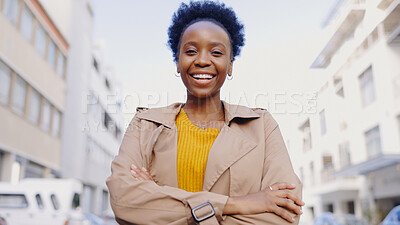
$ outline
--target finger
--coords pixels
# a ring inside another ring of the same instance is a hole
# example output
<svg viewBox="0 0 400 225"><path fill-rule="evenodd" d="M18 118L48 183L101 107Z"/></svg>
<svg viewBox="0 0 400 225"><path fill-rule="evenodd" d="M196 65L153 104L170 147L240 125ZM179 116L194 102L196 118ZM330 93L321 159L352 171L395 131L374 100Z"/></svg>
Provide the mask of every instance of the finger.
<svg viewBox="0 0 400 225"><path fill-rule="evenodd" d="M275 200L275 204L293 212L299 215L301 215L302 214L301 207L297 206L292 200L285 198L278 198Z"/></svg>
<svg viewBox="0 0 400 225"><path fill-rule="evenodd" d="M276 190L289 189L293 189L297 187L293 184L292 184L285 182L278 182L276 183L275 183L269 186L273 187L272 188L272 190Z"/></svg>
<svg viewBox="0 0 400 225"><path fill-rule="evenodd" d="M130 170L132 176L136 181L137 179L138 181L137 174L134 170Z"/></svg>
<svg viewBox="0 0 400 225"><path fill-rule="evenodd" d="M290 191L288 190L279 190L281 191L277 192L275 196L283 198L287 198L291 200L296 204L299 206L304 206L305 204L302 200Z"/></svg>
<svg viewBox="0 0 400 225"><path fill-rule="evenodd" d="M145 172L139 169L135 170L137 173L139 179L144 180L149 180L148 176L145 174Z"/></svg>
<svg viewBox="0 0 400 225"><path fill-rule="evenodd" d="M145 175L146 175L149 180L153 180L153 179L151 175L147 170L147 169L143 167L142 170L143 170Z"/></svg>
<svg viewBox="0 0 400 225"><path fill-rule="evenodd" d="M278 215L279 216L280 216L289 222L292 222L292 224L295 220L286 209L283 208L278 206L274 206L272 209L272 212Z"/></svg>
<svg viewBox="0 0 400 225"><path fill-rule="evenodd" d="M133 169L137 169L137 167L133 164L132 163L130 168L133 170Z"/></svg>

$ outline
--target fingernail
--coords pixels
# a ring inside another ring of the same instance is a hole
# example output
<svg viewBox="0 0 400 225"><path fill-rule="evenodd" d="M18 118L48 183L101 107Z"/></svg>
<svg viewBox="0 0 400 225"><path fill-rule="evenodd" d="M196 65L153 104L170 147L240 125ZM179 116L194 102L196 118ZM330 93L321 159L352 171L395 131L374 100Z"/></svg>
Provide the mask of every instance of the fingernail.
<svg viewBox="0 0 400 225"><path fill-rule="evenodd" d="M146 172L147 172L147 169L144 167L142 167L142 170Z"/></svg>
<svg viewBox="0 0 400 225"><path fill-rule="evenodd" d="M136 169L138 168L133 164L132 163L132 167Z"/></svg>
<svg viewBox="0 0 400 225"><path fill-rule="evenodd" d="M293 216L292 218L292 222L295 222L295 218Z"/></svg>
<svg viewBox="0 0 400 225"><path fill-rule="evenodd" d="M131 172L132 173L136 175L137 174L134 170L130 170Z"/></svg>

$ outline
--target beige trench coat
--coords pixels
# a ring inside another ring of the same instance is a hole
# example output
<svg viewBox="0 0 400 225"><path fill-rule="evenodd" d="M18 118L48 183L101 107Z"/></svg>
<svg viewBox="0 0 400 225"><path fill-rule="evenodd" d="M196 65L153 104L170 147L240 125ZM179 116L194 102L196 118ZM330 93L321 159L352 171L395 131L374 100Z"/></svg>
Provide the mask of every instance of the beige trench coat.
<svg viewBox="0 0 400 225"><path fill-rule="evenodd" d="M301 196L302 185L294 172L281 134L277 123L268 111L261 109L252 109L242 106L233 105L223 102L225 114L225 123L211 149L208 157L203 186L203 191L194 193L185 191L178 188L176 161L177 147L177 128L175 124L175 119L183 104L177 103L164 108L146 109L140 109L131 122L126 132L118 155L112 163L112 174L107 180L111 204L118 222L122 224L195 224L191 209L205 202L210 202L215 211L215 215L199 224L269 224L273 225L290 224L298 224L299 216L295 217L296 223L290 223L272 213L265 213L253 215L236 215L222 216L223 209L229 196L240 196L260 191L277 182L290 182L298 187L293 191L297 196ZM139 167L147 168L156 181L137 181L130 175L130 167L132 163ZM201 217L211 212L211 207L208 205L194 212L197 216Z"/></svg>

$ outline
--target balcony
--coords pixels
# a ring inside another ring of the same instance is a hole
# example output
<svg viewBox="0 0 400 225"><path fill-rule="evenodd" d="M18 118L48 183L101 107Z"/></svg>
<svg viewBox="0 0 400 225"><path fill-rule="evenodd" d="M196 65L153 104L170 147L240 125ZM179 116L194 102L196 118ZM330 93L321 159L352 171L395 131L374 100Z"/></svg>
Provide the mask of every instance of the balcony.
<svg viewBox="0 0 400 225"><path fill-rule="evenodd" d="M386 10L388 13L387 17L383 20L384 31L386 36L387 36L387 42L390 43L400 35L400 1L398 0L397 1L389 6Z"/></svg>
<svg viewBox="0 0 400 225"><path fill-rule="evenodd" d="M395 1L393 0L378 0L378 2L377 7L380 9L385 10Z"/></svg>
<svg viewBox="0 0 400 225"><path fill-rule="evenodd" d="M332 16L330 25L326 29L329 38L325 46L312 64L310 68L326 68L330 63L332 57L335 53L342 45L354 31L363 18L365 14L365 4L363 0L350 0L345 2L340 8L334 9L338 11Z"/></svg>

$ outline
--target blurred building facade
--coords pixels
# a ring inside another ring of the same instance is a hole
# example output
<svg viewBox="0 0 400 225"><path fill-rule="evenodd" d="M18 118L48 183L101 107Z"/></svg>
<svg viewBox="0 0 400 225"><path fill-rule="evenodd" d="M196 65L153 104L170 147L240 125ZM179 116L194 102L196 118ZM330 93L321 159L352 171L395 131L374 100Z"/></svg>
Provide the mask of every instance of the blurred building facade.
<svg viewBox="0 0 400 225"><path fill-rule="evenodd" d="M314 115L303 117L300 122L298 128L301 138L293 138L292 143L299 143L300 147L294 157L302 161L296 169L304 184L304 197L306 204L302 219L305 224L311 224L313 218L323 212L344 213L354 214L360 218L368 219L373 224L377 224L389 210L400 203L400 7L400 0L339 0L335 5L325 21L325 44L311 67L320 70L321 76L326 76L326 83L320 87L317 97L318 112Z"/></svg>
<svg viewBox="0 0 400 225"><path fill-rule="evenodd" d="M73 91L71 96L67 95L67 109L65 117L66 123L64 127L65 135L63 136L62 167L61 173L63 177L72 177L81 180L84 185L84 191L82 205L83 211L99 214L99 215L110 209L108 195L108 190L105 183L106 178L111 174L111 163L114 157L118 152L119 146L122 140L122 129L124 129L124 119L121 106L121 85L116 78L114 68L106 63L104 55L103 45L99 44L94 44L90 50L84 54L81 51L80 56L87 55L83 60L87 61L84 71L76 73L71 72L70 78L74 81L68 82L68 87ZM84 69L81 66L78 70Z"/></svg>
<svg viewBox="0 0 400 225"><path fill-rule="evenodd" d="M117 151L122 138L121 131L124 127L120 99L121 89L112 67L106 65L101 46L93 44L93 4L91 0L0 0L0 181L17 182L21 179L30 177L43 178L53 177L62 178L76 178L84 184L84 191L81 201L82 209L87 212L100 214L109 209L108 196L105 180L110 175L110 164Z"/></svg>
<svg viewBox="0 0 400 225"><path fill-rule="evenodd" d="M66 102L66 78L65 69L69 53L69 44L65 35L51 19L46 11L38 1L34 0L25 1L15 0L0 0L0 169L1 181L18 182L19 179L27 177L54 177L61 168L61 153L62 149L61 132Z"/></svg>

